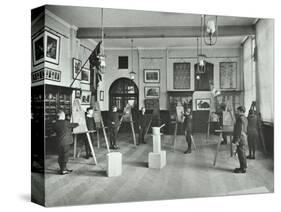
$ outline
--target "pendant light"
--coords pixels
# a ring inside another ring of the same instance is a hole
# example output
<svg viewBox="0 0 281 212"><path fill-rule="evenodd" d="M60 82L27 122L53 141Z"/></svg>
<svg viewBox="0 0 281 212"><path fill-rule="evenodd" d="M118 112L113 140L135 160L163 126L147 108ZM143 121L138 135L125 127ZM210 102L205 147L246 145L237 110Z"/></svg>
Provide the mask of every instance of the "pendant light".
<svg viewBox="0 0 281 212"><path fill-rule="evenodd" d="M208 16L204 15L204 40L205 44L211 46L216 44L218 36L218 31L217 16L215 16L215 19L210 19L206 21L206 17Z"/></svg>
<svg viewBox="0 0 281 212"><path fill-rule="evenodd" d="M131 39L131 71L129 73L131 81L132 80L134 80L136 73L133 69L135 69L132 67L134 67L133 52L133 39Z"/></svg>

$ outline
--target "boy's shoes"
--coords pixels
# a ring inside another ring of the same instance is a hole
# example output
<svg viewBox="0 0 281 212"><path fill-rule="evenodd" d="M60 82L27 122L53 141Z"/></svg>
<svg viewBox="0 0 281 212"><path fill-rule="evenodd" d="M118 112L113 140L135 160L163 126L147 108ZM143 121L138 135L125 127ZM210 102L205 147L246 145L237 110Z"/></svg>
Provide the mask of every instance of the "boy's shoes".
<svg viewBox="0 0 281 212"><path fill-rule="evenodd" d="M248 154L247 159L251 159L255 160L255 156L251 156L249 155Z"/></svg>
<svg viewBox="0 0 281 212"><path fill-rule="evenodd" d="M114 149L119 149L119 146L118 145L114 145Z"/></svg>
<svg viewBox="0 0 281 212"><path fill-rule="evenodd" d="M184 153L184 154L188 154L191 153L191 149L187 149Z"/></svg>
<svg viewBox="0 0 281 212"><path fill-rule="evenodd" d="M221 143L221 145L226 145L227 143L228 142L223 140Z"/></svg>
<svg viewBox="0 0 281 212"><path fill-rule="evenodd" d="M113 147L111 144L110 149L114 150L112 149L115 149L114 146Z"/></svg>
<svg viewBox="0 0 281 212"><path fill-rule="evenodd" d="M236 168L235 170L234 168L234 173L246 173L246 169L242 168Z"/></svg>
<svg viewBox="0 0 281 212"><path fill-rule="evenodd" d="M71 173L72 171L73 170L69 170L65 169L66 170L61 170L60 173L61 175L65 175Z"/></svg>

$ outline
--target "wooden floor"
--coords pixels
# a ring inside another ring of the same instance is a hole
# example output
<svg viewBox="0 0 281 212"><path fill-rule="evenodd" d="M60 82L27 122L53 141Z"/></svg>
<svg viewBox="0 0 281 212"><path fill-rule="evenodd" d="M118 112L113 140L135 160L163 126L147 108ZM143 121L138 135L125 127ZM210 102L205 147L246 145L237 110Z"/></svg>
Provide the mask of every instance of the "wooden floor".
<svg viewBox="0 0 281 212"><path fill-rule="evenodd" d="M99 164L97 166L93 165L93 159L84 159L82 156L74 160L72 158L69 163L69 168L75 169L72 174L63 176L57 174L58 167L56 155L49 155L46 159L46 173L45 177L46 205L51 206L103 203L170 199L179 198L187 198L242 194L253 193L260 193L273 192L274 186L273 160L264 156L261 152L257 153L256 160L249 160L247 174L233 174L232 170L239 165L236 157L230 158L229 145L222 145L219 154L216 167L212 165L215 153L217 141L218 137L214 136L206 143L205 134L195 134L194 137L197 147L197 151L193 151L192 154L185 155L183 152L186 148L185 140L183 136L178 136L176 150L174 153L171 148L172 137L167 135L162 137L163 149L167 150L167 166L160 170L148 169L148 153L152 151L152 141L150 136L147 137L148 144L142 145L136 147L132 144L132 140L129 135L123 134L118 138L123 158L123 169L122 176L113 178L106 177L105 169L106 161L106 150L104 146L100 149L95 148ZM36 177L35 172L32 177Z"/></svg>

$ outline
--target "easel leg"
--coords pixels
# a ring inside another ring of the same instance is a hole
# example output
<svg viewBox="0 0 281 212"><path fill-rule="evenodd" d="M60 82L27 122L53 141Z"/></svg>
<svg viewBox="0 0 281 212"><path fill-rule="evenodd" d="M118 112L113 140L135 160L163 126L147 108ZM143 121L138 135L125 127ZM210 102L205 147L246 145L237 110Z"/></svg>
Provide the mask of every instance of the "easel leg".
<svg viewBox="0 0 281 212"><path fill-rule="evenodd" d="M175 151L176 145L176 140L178 125L177 121L175 124L174 136L173 141L173 151Z"/></svg>
<svg viewBox="0 0 281 212"><path fill-rule="evenodd" d="M103 122L102 123L102 128L105 141L108 153L110 152L108 140L105 128Z"/></svg>
<svg viewBox="0 0 281 212"><path fill-rule="evenodd" d="M218 142L215 156L213 164L214 167L216 164L216 162L220 147L222 138L222 133L220 133L220 137Z"/></svg>
<svg viewBox="0 0 281 212"><path fill-rule="evenodd" d="M230 142L230 153L231 157L233 157L233 153L232 140L232 136L229 136Z"/></svg>
<svg viewBox="0 0 281 212"><path fill-rule="evenodd" d="M195 150L197 150L194 140L193 135L191 135L191 140Z"/></svg>
<svg viewBox="0 0 281 212"><path fill-rule="evenodd" d="M96 157L92 143L89 133L86 133L89 145L92 153L93 157L94 160L96 165L97 165L97 161Z"/></svg>
<svg viewBox="0 0 281 212"><path fill-rule="evenodd" d="M133 136L133 140L135 146L136 144L136 138L134 128L133 122L131 121L130 123L132 131Z"/></svg>
<svg viewBox="0 0 281 212"><path fill-rule="evenodd" d="M97 128L96 132L97 130L97 146L99 150L100 147L100 139L99 132L99 128Z"/></svg>
<svg viewBox="0 0 281 212"><path fill-rule="evenodd" d="M74 141L74 145L73 158L75 159L76 158L77 144L77 135L75 134L73 135Z"/></svg>

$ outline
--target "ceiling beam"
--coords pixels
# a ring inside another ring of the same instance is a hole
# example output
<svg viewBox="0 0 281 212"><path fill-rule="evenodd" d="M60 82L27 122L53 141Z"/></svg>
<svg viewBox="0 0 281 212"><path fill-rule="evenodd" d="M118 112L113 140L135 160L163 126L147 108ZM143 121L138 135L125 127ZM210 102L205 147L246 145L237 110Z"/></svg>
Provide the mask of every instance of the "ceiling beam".
<svg viewBox="0 0 281 212"><path fill-rule="evenodd" d="M104 39L118 39L141 38L170 38L183 37L181 38L188 37L196 37L200 36L200 26L189 26L185 27L179 26L173 26L169 27L104 27ZM255 30L254 25L243 25L239 26L219 26L218 33L219 36L238 36L255 35ZM101 28L94 28L90 27L88 28L78 28L77 34L77 38L84 39L97 39L101 38Z"/></svg>

